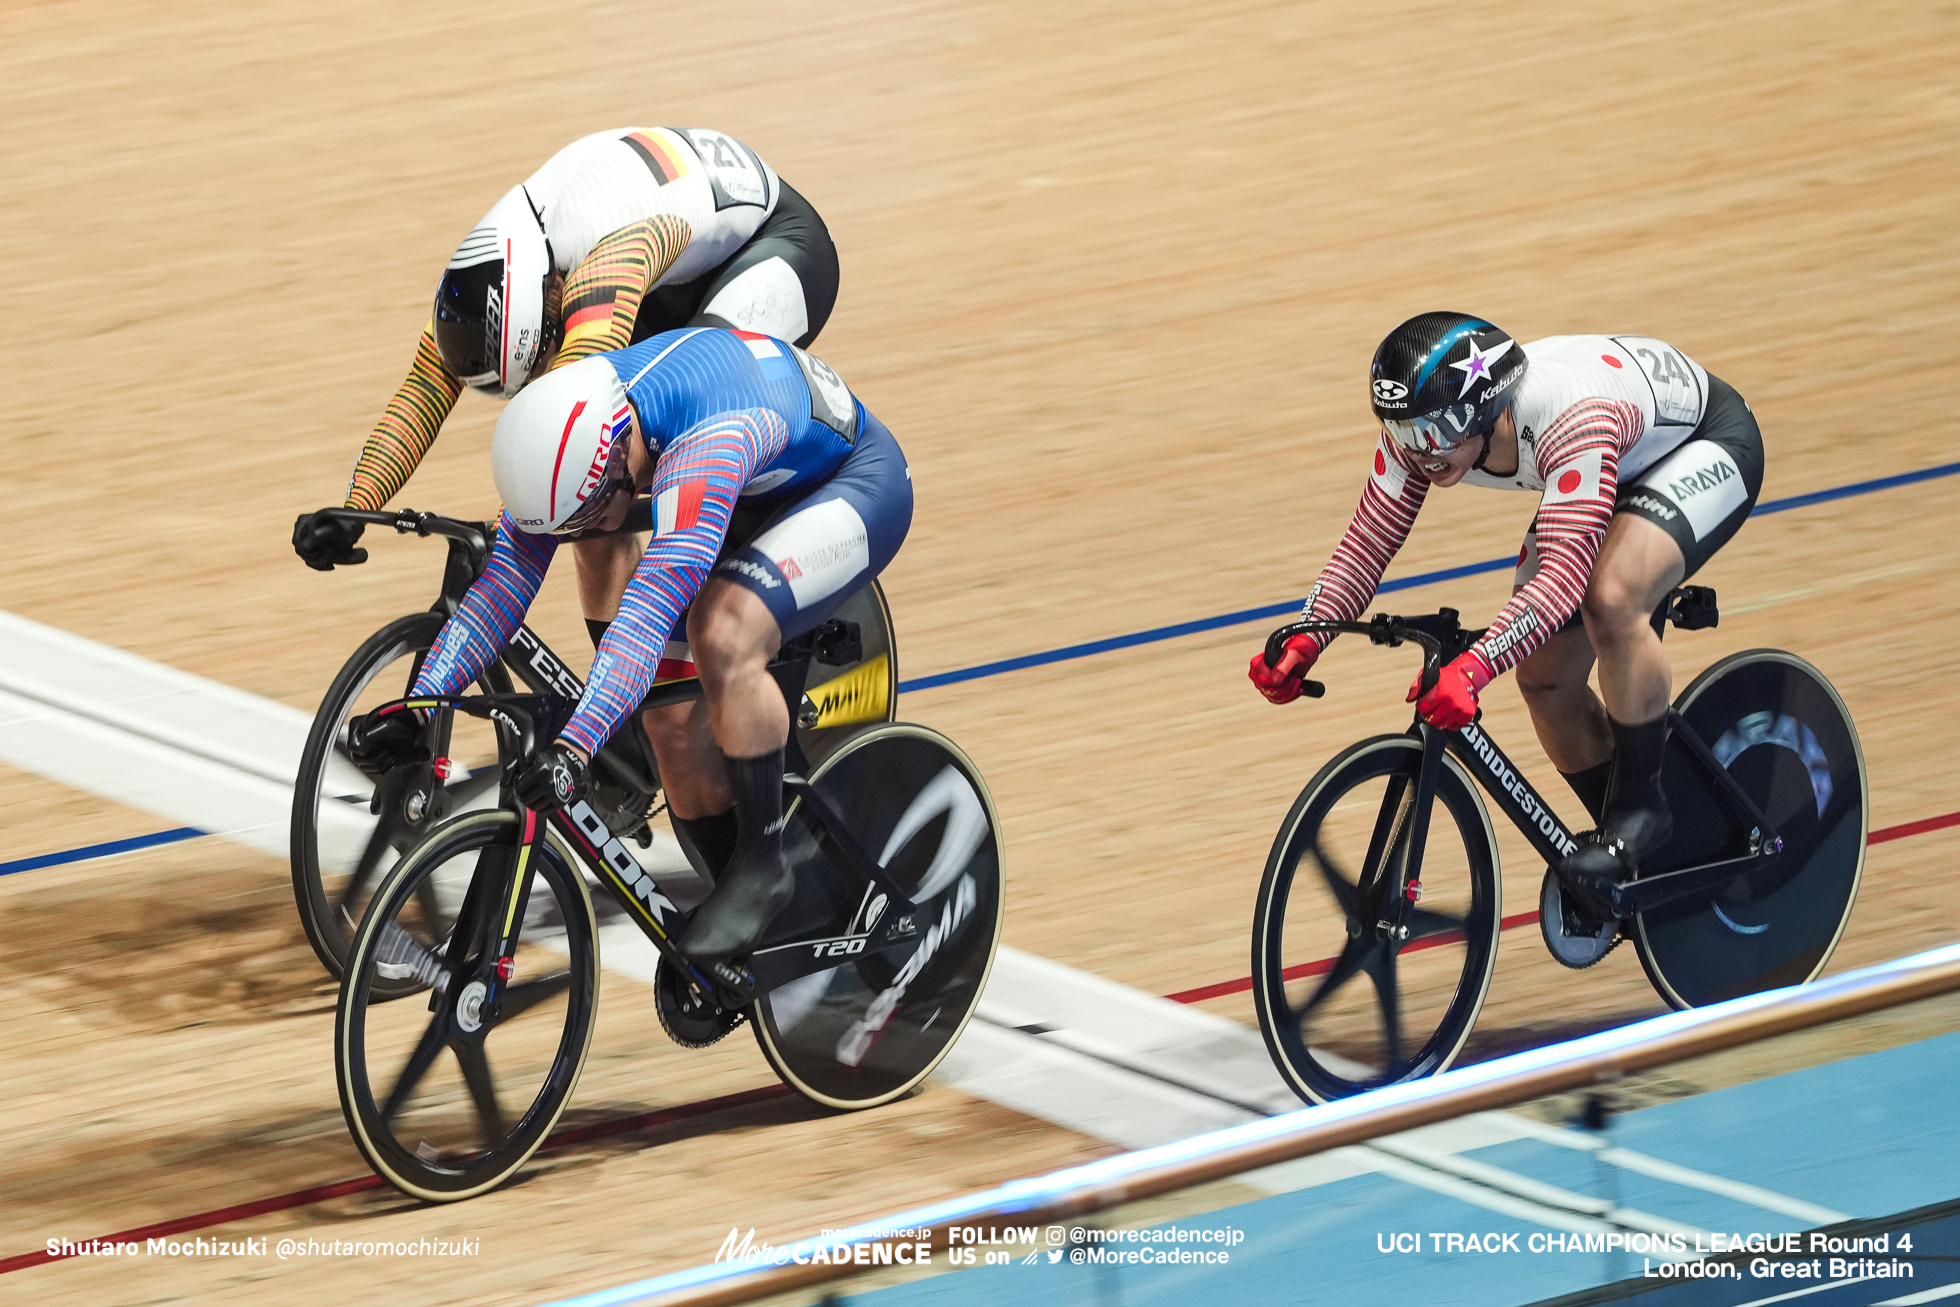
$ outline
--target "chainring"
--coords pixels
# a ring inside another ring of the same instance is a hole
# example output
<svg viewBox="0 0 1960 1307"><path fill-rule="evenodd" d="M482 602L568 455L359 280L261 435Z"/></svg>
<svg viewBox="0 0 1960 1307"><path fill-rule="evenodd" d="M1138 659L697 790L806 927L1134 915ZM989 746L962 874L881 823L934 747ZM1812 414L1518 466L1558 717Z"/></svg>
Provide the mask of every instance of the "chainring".
<svg viewBox="0 0 1960 1307"><path fill-rule="evenodd" d="M1568 911L1563 890L1554 869L1547 867L1541 887L1539 921L1542 936L1553 958L1568 969L1583 970L1596 964L1615 948L1624 936L1617 919L1597 924L1597 933L1585 933L1582 927L1594 924L1579 914Z"/></svg>
<svg viewBox="0 0 1960 1307"><path fill-rule="evenodd" d="M687 1048L705 1048L719 1041L742 1024L748 1009L728 1010L714 1006L711 1001L697 1000L691 988L663 957L657 964L654 988L656 1012L662 1029L675 1043Z"/></svg>

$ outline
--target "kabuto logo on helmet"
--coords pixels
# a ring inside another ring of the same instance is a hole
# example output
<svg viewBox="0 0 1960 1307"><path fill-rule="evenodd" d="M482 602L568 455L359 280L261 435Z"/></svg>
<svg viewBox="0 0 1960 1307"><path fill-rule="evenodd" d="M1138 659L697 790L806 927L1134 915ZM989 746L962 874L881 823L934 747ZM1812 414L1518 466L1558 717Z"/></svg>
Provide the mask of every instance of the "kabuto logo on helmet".
<svg viewBox="0 0 1960 1307"><path fill-rule="evenodd" d="M1374 396L1378 403L1385 407L1389 406L1395 402L1405 400L1409 392L1407 385L1393 380L1384 378L1375 380L1372 387ZM1396 407L1406 407L1406 404L1395 404Z"/></svg>

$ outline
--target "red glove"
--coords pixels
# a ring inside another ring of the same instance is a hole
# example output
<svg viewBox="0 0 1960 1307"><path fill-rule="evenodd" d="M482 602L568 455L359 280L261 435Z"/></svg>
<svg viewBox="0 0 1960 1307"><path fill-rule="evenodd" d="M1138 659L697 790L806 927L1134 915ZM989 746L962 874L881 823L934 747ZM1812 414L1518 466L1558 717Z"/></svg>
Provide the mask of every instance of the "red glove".
<svg viewBox="0 0 1960 1307"><path fill-rule="evenodd" d="M1435 686L1426 694L1422 694L1420 673L1410 688L1406 701L1416 703L1418 713L1425 722L1440 729L1457 730L1473 721L1478 711L1478 693L1493 677L1493 673L1476 655L1466 652L1441 669Z"/></svg>
<svg viewBox="0 0 1960 1307"><path fill-rule="evenodd" d="M1263 650L1252 658L1248 672L1249 678L1262 695L1275 704L1288 704L1303 693L1302 680L1317 658L1319 650L1315 647L1312 637L1303 633L1289 638L1282 646L1284 650L1277 667L1269 668L1266 664Z"/></svg>

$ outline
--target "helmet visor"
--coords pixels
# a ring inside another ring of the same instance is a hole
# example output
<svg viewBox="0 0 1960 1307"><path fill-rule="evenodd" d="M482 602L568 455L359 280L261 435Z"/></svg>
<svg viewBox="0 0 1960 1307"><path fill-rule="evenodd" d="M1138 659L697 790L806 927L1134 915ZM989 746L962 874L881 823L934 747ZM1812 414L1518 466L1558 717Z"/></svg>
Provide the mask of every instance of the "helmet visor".
<svg viewBox="0 0 1960 1307"><path fill-rule="evenodd" d="M562 536L575 534L594 526L617 493L624 491L630 494L632 487L628 464L628 447L632 432L630 426L615 439L609 452L602 477L589 496L551 534Z"/></svg>
<svg viewBox="0 0 1960 1307"><path fill-rule="evenodd" d="M1480 434L1476 429L1474 405L1465 404L1453 406L1428 414L1406 419L1381 419L1384 431L1400 446L1419 456L1449 453L1459 447L1469 435Z"/></svg>

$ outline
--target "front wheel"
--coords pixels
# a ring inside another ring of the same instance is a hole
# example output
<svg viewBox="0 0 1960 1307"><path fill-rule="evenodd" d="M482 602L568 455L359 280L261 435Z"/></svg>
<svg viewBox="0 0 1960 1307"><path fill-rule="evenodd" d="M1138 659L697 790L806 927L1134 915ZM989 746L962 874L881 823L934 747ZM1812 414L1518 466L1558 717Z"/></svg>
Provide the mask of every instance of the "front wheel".
<svg viewBox="0 0 1960 1307"><path fill-rule="evenodd" d="M296 775L290 833L291 867L296 906L310 944L330 976L342 977L350 940L378 880L402 851L451 814L495 803L499 776L498 751L493 732L485 723L445 711L435 714L426 731L433 754L454 760L447 776L438 778L429 764L401 769L377 783L360 772L346 756L349 721L372 708L407 694L445 619L437 612L403 616L375 633L348 660L329 687L311 727ZM488 692L508 692L510 678L501 664L493 664L477 684ZM384 982L376 988L379 998L412 991Z"/></svg>
<svg viewBox="0 0 1960 1307"><path fill-rule="evenodd" d="M336 1073L343 1113L357 1147L376 1173L402 1192L423 1201L446 1202L472 1197L508 1180L542 1145L572 1094L589 1048L596 1017L598 962L596 921L583 877L553 839L540 840L529 858L520 858L520 825L533 815L496 810L463 815L432 832L381 881L352 944L336 1010ZM426 995L426 1000L375 1004L382 985ZM510 921L520 922L514 951L499 958L498 945Z"/></svg>
<svg viewBox="0 0 1960 1307"><path fill-rule="evenodd" d="M787 1084L812 1101L843 1110L873 1107L904 1095L924 1080L950 1050L979 1004L1002 929L1003 896L1000 823L987 787L971 760L947 738L915 724L888 724L865 729L841 744L811 775L812 784L854 838L916 904L911 947L851 954L840 965L798 978L756 999L753 1024L764 1056ZM790 808L786 846L799 880L799 898L757 955L772 948L849 950L850 939L882 923L886 898L829 858L805 805ZM795 911L803 904L827 904L828 923Z"/></svg>
<svg viewBox="0 0 1960 1307"><path fill-rule="evenodd" d="M1693 681L1676 700L1676 709L1785 842L1782 851L1717 890L1636 915L1629 924L1644 968L1659 994L1675 1008L1700 1006L1776 987L1806 983L1822 972L1843 932L1860 885L1865 855L1869 804L1865 760L1850 714L1829 681L1806 661L1778 650L1752 650L1722 658ZM1680 743L1670 743L1661 781L1674 821L1675 836L1647 865L1662 868L1686 867L1747 853L1748 825Z"/></svg>
<svg viewBox="0 0 1960 1307"><path fill-rule="evenodd" d="M1328 762L1301 792L1274 842L1260 889L1253 934L1254 997L1263 1034L1279 1071L1303 1100L1322 1103L1375 1087L1434 1075L1450 1066L1473 1028L1495 969L1501 906L1495 840L1483 802L1462 767L1447 753L1441 760L1421 865L1405 868L1423 744L1412 736L1383 736L1357 743ZM1419 888L1406 908L1393 900L1412 881Z"/></svg>

